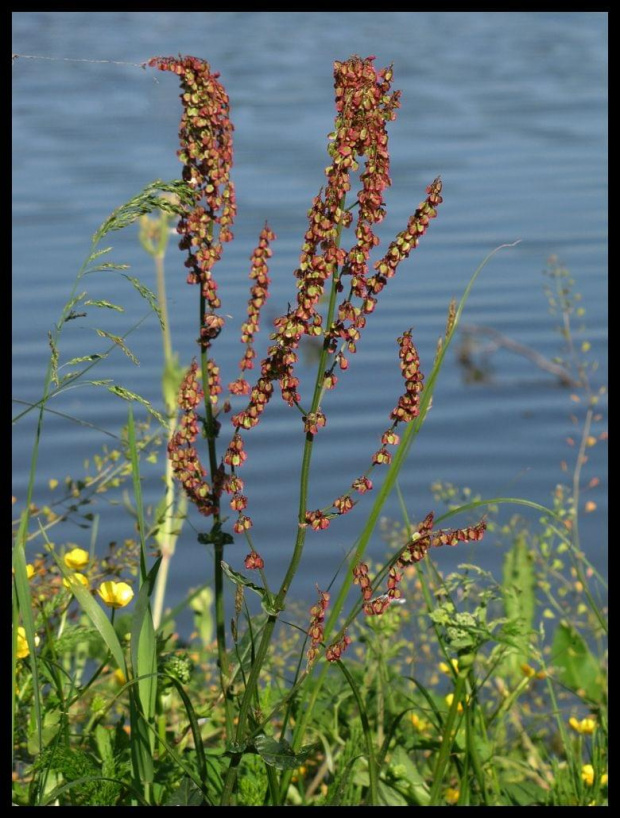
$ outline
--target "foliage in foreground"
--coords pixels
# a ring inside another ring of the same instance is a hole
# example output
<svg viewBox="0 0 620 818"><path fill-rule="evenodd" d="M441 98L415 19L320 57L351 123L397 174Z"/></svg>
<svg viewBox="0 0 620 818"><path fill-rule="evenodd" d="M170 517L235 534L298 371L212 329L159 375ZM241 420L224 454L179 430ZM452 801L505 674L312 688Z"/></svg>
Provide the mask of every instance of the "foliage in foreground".
<svg viewBox="0 0 620 818"><path fill-rule="evenodd" d="M152 60L151 64L181 77L183 110L181 127L183 182L154 183L112 214L99 228L59 321L49 336L50 359L41 399L39 416L26 503L17 523L14 568L13 702L14 802L21 805L435 805L604 804L607 789L606 626L604 585L581 548L578 524L585 450L597 443L598 403L569 322L578 313L566 272L555 263L549 271L568 355L564 365L581 391L585 409L571 487L556 487L551 507L512 498L483 499L447 484L434 487L447 511L414 520L401 496L402 521L382 521L381 511L430 406L436 380L479 268L458 305L450 305L447 328L425 382L410 329L397 338L404 385L368 470L328 506L314 510L306 507L313 445L327 419L321 404L341 378L385 286L425 233L441 201L441 180L429 184L426 198L370 271L370 253L379 242L372 228L385 217L383 192L390 184L386 123L394 119L400 97L390 90L392 71L356 57L335 65L336 113L326 185L313 201L298 269L296 304L278 319L254 388L244 377L254 366L254 342L269 283L267 263L275 236L266 225L252 257L251 290L240 375L228 388L230 401L246 395L247 407L232 415L232 438L218 453L218 439L231 426L213 346L225 323L212 270L231 238L236 206L231 176L232 136L226 92L205 61L188 58ZM302 452L299 517L289 568L278 591L269 588L264 559L254 545L240 470L246 455L242 435L256 426L276 390L299 417ZM116 350L136 361L124 337L96 328L110 348L62 362L59 341L66 326L86 316L77 309L122 312L120 304L90 299L80 286L85 276L103 272L121 274L160 317L164 352L163 413L123 385L84 377ZM62 499L38 508L33 497L39 441L48 402L78 384L110 391L131 404L119 447L94 456L91 471L81 480L66 479ZM288 597L308 532L319 533L356 505L355 494L370 491L381 467L387 469L371 511L330 591L320 590L310 616ZM190 284L200 285L199 361L182 370L169 338L163 268L169 219L177 216ZM188 505L211 524L197 538L214 553L214 579L197 588L173 611L164 610L167 571L185 524ZM98 248L105 235L140 220L142 245L156 261L157 295L118 265L100 260L111 248ZM431 558L437 546L458 546L466 556L486 532L506 549L500 580L467 561L445 576ZM126 536L101 556L93 507L102 494L120 492L130 513ZM155 510L143 507L140 467L166 450L163 499ZM298 347L303 339L319 339L317 375L306 396L295 373ZM538 512L539 528L516 516L500 525L495 512L504 503L527 505ZM60 522L75 521L90 540L56 546L49 538ZM222 560L223 550L237 535L249 543L243 573ZM379 521L386 541L386 563L371 565L364 552ZM176 619L188 606L195 614L195 630L186 641L175 632ZM161 425L155 432L132 416L136 402ZM364 162L360 191L346 205L360 157ZM223 510L225 494L237 518L230 533ZM233 620L225 622L225 595L234 591ZM340 246L352 226L355 238L349 251ZM202 466L198 446L208 449L208 466ZM458 514L464 522L453 528L447 521Z"/></svg>

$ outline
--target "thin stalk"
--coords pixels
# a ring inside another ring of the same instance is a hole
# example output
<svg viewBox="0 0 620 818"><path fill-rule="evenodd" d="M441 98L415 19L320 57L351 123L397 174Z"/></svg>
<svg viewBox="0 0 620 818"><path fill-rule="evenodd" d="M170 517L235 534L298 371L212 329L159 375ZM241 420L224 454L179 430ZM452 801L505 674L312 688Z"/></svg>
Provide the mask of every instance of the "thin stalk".
<svg viewBox="0 0 620 818"><path fill-rule="evenodd" d="M234 730L232 709L228 691L228 686L230 682L230 671L226 647L224 591L223 572L221 565L223 557L223 547L222 543L215 543L214 548L214 578L216 633L221 688L224 698L227 740L231 738ZM201 369L204 397L204 401L211 482L213 488L218 466L215 436L215 422L210 396L208 370L208 360L207 349L201 345ZM215 509L213 515L214 525L218 527L221 522L219 503L219 498L214 495ZM205 299L201 290L200 299L200 307L199 324L202 329L205 312Z"/></svg>
<svg viewBox="0 0 620 818"><path fill-rule="evenodd" d="M301 560L307 529L305 519L306 512L310 469L313 449L314 436L307 432L304 446L301 469L297 535L292 557L278 593L274 601L275 610L281 610ZM240 744L243 738L249 708L268 649L276 621L276 616L270 616L264 629L258 651L248 681L241 704L236 734L236 743ZM317 411L322 391L322 386L328 353L328 345L325 339L320 355L310 410L311 414ZM228 804L235 783L238 766L241 756L234 755L227 772L221 801L222 805ZM326 323L326 328L330 327L333 321L338 290L339 272L335 271L332 278L330 295ZM340 223L337 234L336 246L340 245L342 226ZM345 196L339 205L344 208Z"/></svg>
<svg viewBox="0 0 620 818"><path fill-rule="evenodd" d="M175 551L176 539L172 531L175 506L175 488L171 460L166 456L164 481L165 489L165 515L163 525L163 537L161 545L162 561L158 575L153 604L153 623L156 630L161 622L170 564ZM160 310L162 327L162 338L164 361L164 374L173 363L173 356L165 280L164 258L168 239L167 231L168 219L165 214L160 214L158 242L157 249L152 253L155 263L158 305ZM177 410L172 406L166 406L170 428L169 441L176 431L174 421Z"/></svg>
<svg viewBox="0 0 620 818"><path fill-rule="evenodd" d="M163 326L162 331L162 336L164 352L164 360L167 364L172 358L172 345L170 328L169 324L164 269L164 254L160 252L155 255L155 261L157 288L158 305L160 309L162 322Z"/></svg>
<svg viewBox="0 0 620 818"><path fill-rule="evenodd" d="M466 676L458 675L456 682L453 701L449 711L448 716L444 729L444 733L437 761L433 775L433 783L430 795L430 805L437 805L446 769L449 762L450 754L456 734L453 730L457 716L458 706L464 697L466 682Z"/></svg>
<svg viewBox="0 0 620 818"><path fill-rule="evenodd" d="M378 770L375 752L369 723L364 703L359 690L345 664L338 659L337 665L344 675L353 693L357 703L360 715L360 719L365 740L368 757L369 779L369 803L371 807L379 804L378 797Z"/></svg>

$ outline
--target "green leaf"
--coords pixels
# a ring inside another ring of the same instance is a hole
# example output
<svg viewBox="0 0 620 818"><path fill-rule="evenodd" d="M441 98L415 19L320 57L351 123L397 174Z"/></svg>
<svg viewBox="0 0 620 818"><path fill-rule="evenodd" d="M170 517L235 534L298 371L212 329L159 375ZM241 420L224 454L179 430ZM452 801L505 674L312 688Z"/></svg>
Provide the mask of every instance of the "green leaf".
<svg viewBox="0 0 620 818"><path fill-rule="evenodd" d="M52 710L45 713L40 738L37 732L31 733L28 737L27 747L28 751L31 755L36 756L57 736L59 731L60 715L59 710Z"/></svg>
<svg viewBox="0 0 620 818"><path fill-rule="evenodd" d="M221 523L215 523L209 533L200 533L197 538L199 543L206 545L210 544L217 545L228 545L234 542L232 535L227 532L222 532L221 527Z"/></svg>
<svg viewBox="0 0 620 818"><path fill-rule="evenodd" d="M430 802L430 790L423 777L419 772L416 766L405 751L403 747L397 746L392 753L389 768L390 772L397 780L396 786L398 790L409 798L409 802L421 806L427 806ZM381 782L378 789L381 795Z"/></svg>
<svg viewBox="0 0 620 818"><path fill-rule="evenodd" d="M511 805L518 806L543 806L547 804L549 794L538 785L530 781L524 780L522 782L514 783L504 783L502 786L503 791L508 798Z"/></svg>
<svg viewBox="0 0 620 818"><path fill-rule="evenodd" d="M604 673L598 661L589 650L584 639L573 626L565 622L561 622L555 632L552 647L552 661L556 671L556 676L559 681L579 695L599 704L602 701L605 689L605 678Z"/></svg>
<svg viewBox="0 0 620 818"><path fill-rule="evenodd" d="M156 640L150 608L150 600L161 561L161 556L153 566L142 585L138 594L132 617L131 638L131 647L132 663L136 676L145 678L139 678L138 687L139 697L144 717L151 722L154 717L156 701L157 685L157 663Z"/></svg>
<svg viewBox="0 0 620 818"><path fill-rule="evenodd" d="M266 764L280 770L291 770L301 766L315 748L312 744L301 748L296 754L292 749L289 743L285 740L278 741L272 737L267 736L263 734L256 737L253 742L256 750Z"/></svg>
<svg viewBox="0 0 620 818"><path fill-rule="evenodd" d="M407 806L410 804L405 797L396 789L390 786L383 781L379 781L378 786L378 805L393 806Z"/></svg>
<svg viewBox="0 0 620 818"><path fill-rule="evenodd" d="M203 794L193 783L189 777L183 778L179 787L175 792L171 794L165 802L165 806L203 806L205 802Z"/></svg>
<svg viewBox="0 0 620 818"><path fill-rule="evenodd" d="M225 574L234 584L243 586L248 588L260 596L261 600L261 604L266 613L275 616L280 612L275 608L269 595L264 588L255 584L239 573L233 570L226 562L222 560L221 565L222 569Z"/></svg>
<svg viewBox="0 0 620 818"><path fill-rule="evenodd" d="M179 365L178 356L175 352L172 357L166 361L162 378L162 388L164 403L170 415L176 411L179 389L185 373L185 368Z"/></svg>
<svg viewBox="0 0 620 818"><path fill-rule="evenodd" d="M512 547L507 553L504 560L502 590L505 613L511 625L518 626L513 640L518 647L507 652L497 671L498 675L503 675L505 671L516 677L521 665L529 661L529 635L533 627L536 601L535 596L535 578L532 557L527 545L527 539L523 531L517 535Z"/></svg>
<svg viewBox="0 0 620 818"><path fill-rule="evenodd" d="M119 312L123 312L125 311L123 307L112 303L105 300L89 300L84 302L84 306L92 306L110 309ZM80 360L86 360L85 358Z"/></svg>
<svg viewBox="0 0 620 818"><path fill-rule="evenodd" d="M93 598L91 592L76 582L71 584L71 590L79 604L91 621L101 636L120 669L127 677L127 669L124 654L119 640L113 626L100 606ZM65 566L63 562L56 554L52 547L47 549L57 564L63 576L68 579L72 574Z"/></svg>

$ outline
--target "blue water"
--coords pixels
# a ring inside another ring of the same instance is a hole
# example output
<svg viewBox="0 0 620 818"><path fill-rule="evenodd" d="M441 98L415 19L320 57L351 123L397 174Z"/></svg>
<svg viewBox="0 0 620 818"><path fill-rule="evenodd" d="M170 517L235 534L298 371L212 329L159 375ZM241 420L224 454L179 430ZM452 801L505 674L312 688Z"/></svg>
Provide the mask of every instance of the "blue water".
<svg viewBox="0 0 620 818"><path fill-rule="evenodd" d="M376 53L378 65L394 63L395 87L403 89L402 107L390 130L393 181L381 235L386 241L403 226L436 174L442 174L445 202L422 243L385 291L347 374L323 404L329 423L317 438L309 507L326 506L364 471L401 388L395 337L412 325L425 372L429 371L451 297L460 295L477 265L496 245L520 239L518 247L502 251L483 272L468 303L464 321L489 326L553 359L562 349L544 294L542 270L550 253L557 254L573 274L583 298L596 388L606 383L606 178L607 17L602 13L231 12L182 14L173 12L17 12L13 17L13 72L14 207L13 212L13 398L33 402L40 396L48 353L47 332L65 303L74 275L88 249L88 238L109 212L155 178L177 179L178 90L173 76L128 65L68 61L64 58L140 63L152 56L185 53L208 59L229 91L235 128L235 178L239 208L234 240L216 271L225 312L233 317L214 350L227 382L233 379L241 350L236 329L244 318L248 289L248 257L266 218L278 236L271 265L273 284L264 319L281 314L295 294L293 276L309 205L324 178L326 135L333 125L332 60ZM552 377L505 350L493 357L494 377L488 384L466 385L453 352L448 355L430 414L399 481L411 516L418 519L436 506L428 486L436 480L450 481L485 497L511 494L548 504L555 484L567 478L560 466L576 457L566 438L577 434L569 415L580 408ZM302 436L298 414L274 398L263 423L247 437L248 461L243 471L254 524L253 539L274 578L282 577L294 539ZM51 502L48 479L82 476L83 461L111 438L50 413L46 418L34 500L40 505ZM99 315L68 325L61 341L64 359L102 349L93 327L120 333L145 314L144 302L115 273L87 279L88 294L125 305L125 315ZM324 586L351 545L372 502L373 493L323 533L309 532L297 593L309 597L316 582ZM153 317L127 340L141 364L137 367L121 354L92 371L95 378L110 377L160 406L161 340ZM173 343L185 363L196 353L196 290L184 284L183 256L171 242L167 264ZM592 447L583 477L602 480L582 498L597 503L597 513L582 515L583 547L596 567L605 571L606 443ZM72 389L52 407L118 434L128 406L103 391ZM172 567L170 603L208 575L208 557L188 524ZM117 259L154 289L154 271L132 229L108 237ZM24 501L34 428L34 412L14 427L13 495ZM97 548L134 535L131 518L105 501L96 508L101 514ZM447 549L437 556L446 569L466 559L497 570L504 552L490 538L466 551ZM53 530L52 540L88 546L90 533L68 524ZM156 504L162 490L157 468L146 468L144 486L145 501ZM247 549L243 544L230 547L229 560L239 568ZM314 373L304 362L298 370L307 391ZM397 498L390 498L384 515L399 518ZM376 531L371 552L380 557L386 549ZM260 356L266 345L265 331L257 343ZM53 61L26 59L26 55L53 57ZM204 523L192 513L193 527Z"/></svg>

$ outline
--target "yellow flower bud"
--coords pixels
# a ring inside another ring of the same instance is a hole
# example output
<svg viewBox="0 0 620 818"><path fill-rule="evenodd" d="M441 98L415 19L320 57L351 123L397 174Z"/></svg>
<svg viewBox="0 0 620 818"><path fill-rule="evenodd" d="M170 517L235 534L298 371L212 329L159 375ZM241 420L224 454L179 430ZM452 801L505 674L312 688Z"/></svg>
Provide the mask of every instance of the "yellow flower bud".
<svg viewBox="0 0 620 818"><path fill-rule="evenodd" d="M594 770L592 764L587 764L582 766L581 777L584 782L587 786L592 786L594 782Z"/></svg>
<svg viewBox="0 0 620 818"><path fill-rule="evenodd" d="M16 654L18 659L26 658L30 653L30 651L26 637L25 627L19 626L17 630L17 647ZM35 645L38 646L40 642L39 638L35 633Z"/></svg>
<svg viewBox="0 0 620 818"><path fill-rule="evenodd" d="M27 564L26 567L27 577L29 581L33 576L34 576L35 572L34 566L31 564Z"/></svg>

